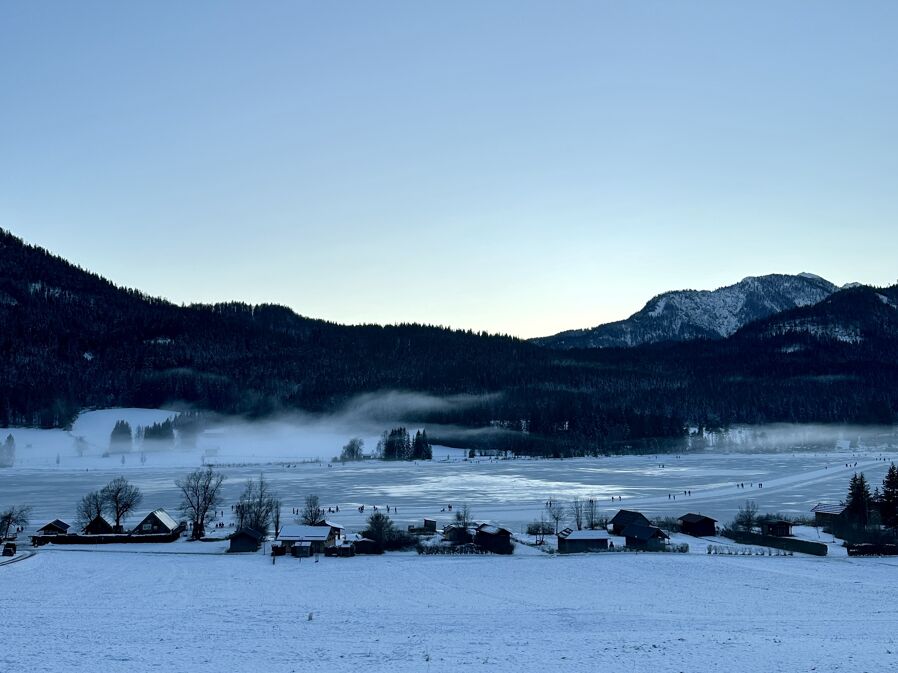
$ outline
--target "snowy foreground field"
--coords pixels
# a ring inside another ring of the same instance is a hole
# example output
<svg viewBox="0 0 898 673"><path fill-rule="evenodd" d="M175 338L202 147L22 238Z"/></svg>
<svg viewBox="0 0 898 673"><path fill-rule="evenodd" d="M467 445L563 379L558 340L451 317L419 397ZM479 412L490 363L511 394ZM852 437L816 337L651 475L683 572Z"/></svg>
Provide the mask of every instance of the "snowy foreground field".
<svg viewBox="0 0 898 673"><path fill-rule="evenodd" d="M691 554L612 554L553 556L539 553L508 557L422 557L406 554L313 561L280 558L275 566L262 554L236 556L41 549L30 559L0 568L0 606L4 624L0 671L266 671L510 671L840 671L853 672L898 670L898 560L794 557L732 557Z"/></svg>

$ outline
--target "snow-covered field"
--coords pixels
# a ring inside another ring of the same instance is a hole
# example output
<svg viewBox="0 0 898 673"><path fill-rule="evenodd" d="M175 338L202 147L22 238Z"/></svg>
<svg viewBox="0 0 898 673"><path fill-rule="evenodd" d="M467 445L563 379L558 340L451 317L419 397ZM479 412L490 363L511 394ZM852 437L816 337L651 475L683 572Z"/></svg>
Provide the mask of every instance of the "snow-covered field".
<svg viewBox="0 0 898 673"><path fill-rule="evenodd" d="M608 554L557 556L519 545L514 557L388 555L315 561L280 558L275 566L264 554L225 556L226 542L40 548L32 557L0 566L0 601L5 646L0 649L0 670L139 671L159 670L340 671L572 670L659 671L867 671L898 670L897 559L855 559L814 527L795 527L796 536L829 543L829 557L707 555L708 542L675 533L671 542L690 544L690 554ZM546 499L596 498L607 515L623 507L662 517L700 511L727 523L746 499L754 499L762 510L805 515L816 502L843 499L851 473L862 470L877 485L896 453L890 441L851 446L845 439L826 447L741 445L740 452L706 451L685 454L566 460L464 460L462 452L436 447L433 462L328 464L348 434L347 428L270 425L258 436L245 427L218 428L193 447L177 447L137 460L137 453L103 458L112 424L124 415L134 425L163 421L171 412L155 410L105 410L83 415L70 432L16 429L17 465L0 471L0 504L32 504L34 528L56 516L72 522L77 499L122 473L145 492L143 506L125 525L157 506L177 511L175 480L207 459L225 472L225 521L246 480L263 472L281 498L286 520L307 494L318 494L325 508L341 508L327 518L360 531L372 505L387 507L400 527L434 516L441 525L452 517L447 504L469 504L476 519L496 522L519 532L540 514ZM728 540L713 540L722 547L739 548ZM73 437L83 437L79 457ZM325 462L303 462L316 454Z"/></svg>
<svg viewBox="0 0 898 673"><path fill-rule="evenodd" d="M42 547L32 559L0 568L0 611L4 616L0 671L140 672L145 671L349 671L600 671L885 671L898 669L898 585L894 582L898 559L822 559L807 557L739 557L669 554L525 555L509 557L422 557L406 554L313 561L281 558L274 566L266 556L89 552Z"/></svg>

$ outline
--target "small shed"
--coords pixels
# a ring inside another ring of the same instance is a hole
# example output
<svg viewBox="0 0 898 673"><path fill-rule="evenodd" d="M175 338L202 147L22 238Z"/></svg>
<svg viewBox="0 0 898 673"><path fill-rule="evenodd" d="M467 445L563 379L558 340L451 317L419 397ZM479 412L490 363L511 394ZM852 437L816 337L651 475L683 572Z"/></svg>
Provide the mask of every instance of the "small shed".
<svg viewBox="0 0 898 673"><path fill-rule="evenodd" d="M631 524L635 524L643 526L651 526L650 522L642 513L628 510L619 510L611 520L612 532L616 535L622 535L625 528Z"/></svg>
<svg viewBox="0 0 898 673"><path fill-rule="evenodd" d="M164 508L160 508L149 513L131 532L132 535L171 535L183 527L171 517Z"/></svg>
<svg viewBox="0 0 898 673"><path fill-rule="evenodd" d="M791 522L783 520L777 520L773 521L768 521L763 524L763 530L767 535L779 537L787 537L792 535L791 529L793 524Z"/></svg>
<svg viewBox="0 0 898 673"><path fill-rule="evenodd" d="M372 555L381 554L384 552L375 541L365 538L358 534L356 534L351 538L353 549L355 554L364 555Z"/></svg>
<svg viewBox="0 0 898 673"><path fill-rule="evenodd" d="M54 520L46 524L37 530L37 534L42 535L66 535L71 525L59 519L54 519Z"/></svg>
<svg viewBox="0 0 898 673"><path fill-rule="evenodd" d="M325 547L334 545L337 540L336 529L330 525L314 526L295 524L290 524L282 527L277 538L290 552L295 545L308 545L308 554L306 554L304 546L301 555L308 555L324 553Z"/></svg>
<svg viewBox="0 0 898 673"><path fill-rule="evenodd" d="M473 538L470 532L465 526L454 524L449 524L444 527L442 535L445 540L453 544L468 544L472 542Z"/></svg>
<svg viewBox="0 0 898 673"><path fill-rule="evenodd" d="M685 534L697 537L707 537L716 535L716 526L717 520L707 516L693 513L687 513L679 518L680 530Z"/></svg>
<svg viewBox="0 0 898 673"><path fill-rule="evenodd" d="M114 524L102 515L98 515L85 526L82 531L86 535L109 535L114 534Z"/></svg>
<svg viewBox="0 0 898 673"><path fill-rule="evenodd" d="M626 539L626 545L628 548L641 549L660 549L668 538L670 537L659 528L650 525L630 524L623 530L623 534Z"/></svg>
<svg viewBox="0 0 898 673"><path fill-rule="evenodd" d="M311 557L313 553L312 548L312 542L298 541L289 546L290 554L294 557L300 558L303 557Z"/></svg>
<svg viewBox="0 0 898 673"><path fill-rule="evenodd" d="M263 538L262 534L254 529L244 527L234 532L229 538L230 542L228 553L258 552Z"/></svg>
<svg viewBox="0 0 898 673"><path fill-rule="evenodd" d="M847 505L822 503L819 503L811 509L815 516L815 525L822 527L830 527L845 523L846 519L845 513L847 509Z"/></svg>
<svg viewBox="0 0 898 673"><path fill-rule="evenodd" d="M610 538L607 531L599 530L583 530L575 531L568 528L558 534L558 552L562 554L596 552L605 551L609 549Z"/></svg>
<svg viewBox="0 0 898 673"><path fill-rule="evenodd" d="M514 545L511 539L511 531L505 528L485 523L479 525L475 532L474 539L474 543L484 550L492 553L505 555L512 554L514 550Z"/></svg>
<svg viewBox="0 0 898 673"><path fill-rule="evenodd" d="M437 523L435 519L428 518L424 518L423 523L423 528L425 532L436 533L437 527Z"/></svg>

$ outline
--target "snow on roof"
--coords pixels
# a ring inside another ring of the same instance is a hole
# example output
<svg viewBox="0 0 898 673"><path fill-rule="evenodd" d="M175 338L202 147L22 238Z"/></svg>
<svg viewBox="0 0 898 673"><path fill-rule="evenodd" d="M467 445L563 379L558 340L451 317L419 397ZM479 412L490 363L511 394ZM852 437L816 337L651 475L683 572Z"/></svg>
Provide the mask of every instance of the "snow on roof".
<svg viewBox="0 0 898 673"><path fill-rule="evenodd" d="M178 524L167 512L164 508L160 508L153 511L149 516L154 514L162 524L171 530L175 530L178 526Z"/></svg>
<svg viewBox="0 0 898 673"><path fill-rule="evenodd" d="M293 541L326 541L331 532L331 528L322 526L313 526L293 524L289 524L282 527L278 537L279 540Z"/></svg>
<svg viewBox="0 0 898 673"><path fill-rule="evenodd" d="M504 534L506 533L511 534L509 530L501 527L490 524L483 523L477 527L478 531L486 534L495 535Z"/></svg>
<svg viewBox="0 0 898 673"><path fill-rule="evenodd" d="M814 513L819 513L839 515L843 513L847 507L845 505L837 504L819 503L810 510Z"/></svg>
<svg viewBox="0 0 898 673"><path fill-rule="evenodd" d="M244 527L234 532L230 537L233 538L238 536L245 535L250 537L258 541L262 539L263 536L256 530L252 528Z"/></svg>

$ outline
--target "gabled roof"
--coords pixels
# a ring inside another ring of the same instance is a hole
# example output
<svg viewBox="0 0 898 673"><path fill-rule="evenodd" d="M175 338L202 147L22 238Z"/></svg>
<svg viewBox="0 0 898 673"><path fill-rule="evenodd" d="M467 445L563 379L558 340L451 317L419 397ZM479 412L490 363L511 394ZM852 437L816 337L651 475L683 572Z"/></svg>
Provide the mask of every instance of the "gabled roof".
<svg viewBox="0 0 898 673"><path fill-rule="evenodd" d="M259 532L252 528L244 527L234 532L230 537L233 538L239 536L247 536L257 541L261 541L263 536Z"/></svg>
<svg viewBox="0 0 898 673"><path fill-rule="evenodd" d="M632 523L637 523L648 522L648 520L643 514L639 512L621 509L617 512L610 522L613 525L625 526Z"/></svg>
<svg viewBox="0 0 898 673"><path fill-rule="evenodd" d="M716 523L718 521L710 517L698 514L692 513L688 513L678 518L678 520L684 523L698 523L704 521L708 521Z"/></svg>
<svg viewBox="0 0 898 673"><path fill-rule="evenodd" d="M668 539L669 536L659 528L652 526L646 526L638 524L630 524L624 528L622 532L625 537L630 538L634 538L641 541L648 541L652 539Z"/></svg>
<svg viewBox="0 0 898 673"><path fill-rule="evenodd" d="M477 531L485 534L494 535L511 535L511 531L505 528L504 528L490 524L484 523L477 526Z"/></svg>
<svg viewBox="0 0 898 673"><path fill-rule="evenodd" d="M89 527L93 526L97 522L104 522L109 529L113 529L115 524L111 521L104 515L100 514L87 523L82 530L85 530Z"/></svg>
<svg viewBox="0 0 898 673"><path fill-rule="evenodd" d="M147 522L147 520L154 516L161 524L172 532L176 530L179 525L167 512L164 508L160 508L151 512L143 518L133 530L137 531L143 523Z"/></svg>
<svg viewBox="0 0 898 673"><path fill-rule="evenodd" d="M53 521L49 522L37 530L40 531L50 528L55 528L64 532L68 531L71 526L67 523L59 519L54 519Z"/></svg>
<svg viewBox="0 0 898 673"><path fill-rule="evenodd" d="M304 541L308 542L315 541L326 541L332 532L330 526L313 526L294 524L289 524L282 527L277 538L278 540L295 541Z"/></svg>
<svg viewBox="0 0 898 673"><path fill-rule="evenodd" d="M316 527L323 527L325 526L339 530L343 531L344 526L331 522L325 519L322 519L315 524Z"/></svg>
<svg viewBox="0 0 898 673"><path fill-rule="evenodd" d="M815 507L812 508L811 512L816 513L822 513L827 514L840 515L847 509L847 505L822 503L818 503Z"/></svg>

